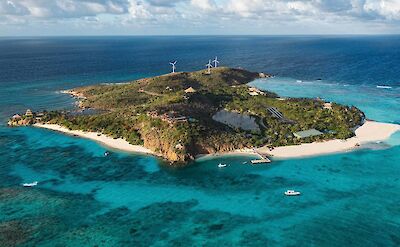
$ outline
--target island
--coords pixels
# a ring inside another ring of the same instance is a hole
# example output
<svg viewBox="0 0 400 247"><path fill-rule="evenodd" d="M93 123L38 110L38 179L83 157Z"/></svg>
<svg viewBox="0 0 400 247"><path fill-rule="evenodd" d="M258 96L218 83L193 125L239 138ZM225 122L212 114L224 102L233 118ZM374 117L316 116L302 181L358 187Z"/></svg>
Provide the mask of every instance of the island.
<svg viewBox="0 0 400 247"><path fill-rule="evenodd" d="M33 112L29 110L23 115L16 114L7 122L10 126L33 125L89 138L122 150L147 153L157 155L174 164L185 164L204 154L221 154L240 151L245 152L253 152L285 158L285 152L289 157L341 151L359 146L361 142L380 140L386 138L399 129L399 125L393 125L366 121L364 113L356 107L327 102L319 98L282 98L273 92L265 91L249 86L248 83L258 78L271 77L267 74L252 72L239 68L218 67L213 69L190 72L179 72L123 83L111 83L75 88L66 92L76 98L79 110L63 111ZM369 137L371 128L377 130L378 136ZM363 137L356 137L357 131L362 133Z"/></svg>

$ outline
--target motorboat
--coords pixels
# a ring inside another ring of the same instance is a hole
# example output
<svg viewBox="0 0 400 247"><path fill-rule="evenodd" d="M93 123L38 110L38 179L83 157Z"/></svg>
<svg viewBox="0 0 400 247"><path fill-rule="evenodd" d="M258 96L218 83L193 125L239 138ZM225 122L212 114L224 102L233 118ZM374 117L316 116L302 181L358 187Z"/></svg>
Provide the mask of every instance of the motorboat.
<svg viewBox="0 0 400 247"><path fill-rule="evenodd" d="M392 87L391 86L381 85L377 85L376 88L385 89L391 89Z"/></svg>
<svg viewBox="0 0 400 247"><path fill-rule="evenodd" d="M301 195L301 193L297 191L291 190L287 190L287 191L283 193L287 196L297 196Z"/></svg>
<svg viewBox="0 0 400 247"><path fill-rule="evenodd" d="M253 165L260 164L266 164L272 162L268 159L260 159L256 160L252 160L250 161L252 165L253 163Z"/></svg>
<svg viewBox="0 0 400 247"><path fill-rule="evenodd" d="M37 185L38 183L36 180L35 182L29 183L23 183L22 186L25 187L33 187Z"/></svg>
<svg viewBox="0 0 400 247"><path fill-rule="evenodd" d="M108 156L110 154L107 150L104 154L104 156Z"/></svg>
<svg viewBox="0 0 400 247"><path fill-rule="evenodd" d="M217 165L219 166L217 167L222 168L227 167L227 164L223 164L221 163Z"/></svg>

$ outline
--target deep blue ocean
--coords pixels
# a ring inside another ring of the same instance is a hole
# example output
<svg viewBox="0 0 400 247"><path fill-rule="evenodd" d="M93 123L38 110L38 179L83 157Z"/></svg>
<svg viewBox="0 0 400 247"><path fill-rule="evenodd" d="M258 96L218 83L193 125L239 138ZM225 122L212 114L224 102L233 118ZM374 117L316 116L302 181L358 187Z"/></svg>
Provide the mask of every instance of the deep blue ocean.
<svg viewBox="0 0 400 247"><path fill-rule="evenodd" d="M261 79L250 83L260 88L273 91L283 96L304 97L319 97L359 107L370 119L400 124L400 36L222 36L218 37L192 36L188 37L120 37L0 38L0 246L261 246L400 246L400 133L396 133L387 141L354 152L309 158L286 160L274 160L271 165L254 167L241 164L252 157L230 156L201 160L186 168L174 169L155 157L112 151L110 156L103 157L106 148L92 141L31 127L17 128L6 128L7 117L27 109L72 109L75 101L59 91L79 86L108 82L118 82L169 73L169 60L178 60L177 69L187 71L202 69L209 59L218 56L222 66L239 67L274 74L274 79ZM285 197L282 193L288 189L295 189L303 192L301 197ZM39 186L29 189L20 187L22 182L39 181ZM231 165L225 169L216 168L221 161Z"/></svg>

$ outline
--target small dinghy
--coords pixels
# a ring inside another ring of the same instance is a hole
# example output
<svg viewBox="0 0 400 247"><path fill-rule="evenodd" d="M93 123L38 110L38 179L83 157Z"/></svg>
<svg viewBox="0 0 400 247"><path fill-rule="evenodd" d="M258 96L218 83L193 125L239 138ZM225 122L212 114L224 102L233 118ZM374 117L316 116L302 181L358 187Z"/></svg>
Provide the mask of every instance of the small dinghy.
<svg viewBox="0 0 400 247"><path fill-rule="evenodd" d="M107 150L104 154L104 156L108 156L110 154Z"/></svg>
<svg viewBox="0 0 400 247"><path fill-rule="evenodd" d="M218 167L221 168L227 167L227 165L225 164L220 163L219 165L218 163Z"/></svg>
<svg viewBox="0 0 400 247"><path fill-rule="evenodd" d="M37 185L38 183L36 180L35 182L29 183L23 183L22 186L25 187L33 187Z"/></svg>
<svg viewBox="0 0 400 247"><path fill-rule="evenodd" d="M301 195L301 193L297 191L291 190L287 190L287 191L283 193L287 196L297 196Z"/></svg>

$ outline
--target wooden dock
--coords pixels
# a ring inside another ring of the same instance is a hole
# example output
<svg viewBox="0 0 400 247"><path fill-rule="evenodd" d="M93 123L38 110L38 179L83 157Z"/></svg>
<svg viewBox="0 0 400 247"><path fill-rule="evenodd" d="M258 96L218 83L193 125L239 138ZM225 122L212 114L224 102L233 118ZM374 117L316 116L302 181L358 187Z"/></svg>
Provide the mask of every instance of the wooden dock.
<svg viewBox="0 0 400 247"><path fill-rule="evenodd" d="M251 160L251 163L254 164L264 164L271 163L271 161L267 156L267 155L262 154L258 152L255 149L254 151L255 153L260 156L260 159L255 160Z"/></svg>
<svg viewBox="0 0 400 247"><path fill-rule="evenodd" d="M270 163L272 162L268 159L261 159L259 160L251 160L251 163L255 165L258 164L263 164Z"/></svg>

